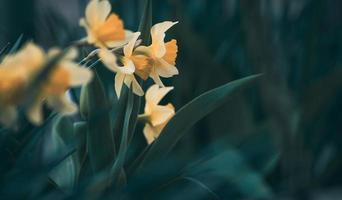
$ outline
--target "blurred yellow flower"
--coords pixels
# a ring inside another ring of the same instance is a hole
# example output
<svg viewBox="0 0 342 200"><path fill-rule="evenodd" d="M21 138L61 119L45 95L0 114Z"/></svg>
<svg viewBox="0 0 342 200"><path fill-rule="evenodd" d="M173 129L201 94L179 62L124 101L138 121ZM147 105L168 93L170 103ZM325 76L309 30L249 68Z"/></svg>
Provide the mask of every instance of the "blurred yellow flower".
<svg viewBox="0 0 342 200"><path fill-rule="evenodd" d="M136 79L134 74L138 66L141 69L148 64L146 57L141 56L137 55L137 56L133 54L136 42L140 35L140 32L138 32L133 34L133 37L129 43L123 48L124 56L120 58L120 60L123 66L119 66L117 63L117 59L115 55L111 52L105 49L100 50L99 55L102 61L108 69L116 73L115 80L115 89L118 99L120 96L123 84L130 88L132 85L132 90L136 95L143 96L144 92Z"/></svg>
<svg viewBox="0 0 342 200"><path fill-rule="evenodd" d="M159 137L160 133L174 115L175 114L175 110L172 104L170 103L164 106L162 105L158 105L162 98L169 92L174 88L172 87L162 87L161 89L159 85L155 84L148 89L145 97L146 101L144 114L138 116L140 119L144 119L146 122L143 132L148 144L151 144L155 139Z"/></svg>
<svg viewBox="0 0 342 200"><path fill-rule="evenodd" d="M117 15L113 13L111 15L111 5L108 0L90 0L89 4L87 5L85 13L85 18L80 19L80 25L86 29L87 33L87 41L89 44L93 44L101 48L105 47L112 48L124 45L129 39L131 35L131 32L124 29L124 25L121 19Z"/></svg>
<svg viewBox="0 0 342 200"><path fill-rule="evenodd" d="M67 115L69 114L73 114L78 111L77 105L72 102L69 98L67 92L69 88L83 85L87 83L91 80L93 74L89 69L80 67L76 62L72 61L77 58L77 49L70 49L68 53L60 60L56 67L52 71L50 76L45 81L42 86L40 94L37 100L28 111L28 116L31 121L36 124L40 124L42 121L42 105L45 99L48 106L61 114ZM48 53L47 57L50 58L60 53L60 49L51 49Z"/></svg>
<svg viewBox="0 0 342 200"><path fill-rule="evenodd" d="M40 47L32 43L28 43L24 48L14 55L7 56L0 65L0 107L2 111L0 114L0 122L7 126L11 126L16 120L17 113L16 108L25 101L25 93L28 86L42 69L49 58L59 53L59 50L55 49L50 50L47 56ZM91 71L85 68L82 68L72 61L77 56L77 52L75 49L71 49L65 57L60 60L51 73L42 84L41 88L36 88L39 89L37 100L27 109L28 119L35 124L40 124L42 121L42 106L45 100L46 100L48 106L63 114L71 114L77 111L76 105L68 99L66 92L70 87L84 84L91 80L92 75Z"/></svg>
<svg viewBox="0 0 342 200"><path fill-rule="evenodd" d="M154 82L162 87L164 87L160 77L168 78L178 74L178 69L175 67L178 49L177 43L174 39L166 43L165 42L165 32L173 26L179 22L173 22L167 21L165 22L159 23L153 26L151 29L152 44L149 47L143 46L138 47L136 51L144 53L148 55L150 59L151 70L149 75L154 81Z"/></svg>

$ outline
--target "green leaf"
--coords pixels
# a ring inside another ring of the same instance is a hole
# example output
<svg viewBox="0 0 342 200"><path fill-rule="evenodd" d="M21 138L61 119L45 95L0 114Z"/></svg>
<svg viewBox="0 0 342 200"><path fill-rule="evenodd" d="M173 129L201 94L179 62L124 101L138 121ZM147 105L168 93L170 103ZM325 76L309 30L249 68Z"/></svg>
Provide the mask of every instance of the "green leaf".
<svg viewBox="0 0 342 200"><path fill-rule="evenodd" d="M24 157L28 156L29 152L31 152L33 148L37 145L38 140L42 138L44 136L46 128L53 122L58 115L55 113L51 113L50 115L43 123L40 127L36 127L24 135L26 137L21 140L21 144L17 150L16 148L16 152L22 155L16 160L20 160L22 156L23 157Z"/></svg>
<svg viewBox="0 0 342 200"><path fill-rule="evenodd" d="M184 135L186 131L190 128L197 122L210 113L225 103L230 99L232 95L240 91L248 85L258 79L261 75L255 75L234 81L212 90L205 93L196 98L179 110L173 118L169 122L162 132L160 136L152 145L141 164L140 163L141 168L144 164L152 162L159 159L163 157L172 150L177 143Z"/></svg>
<svg viewBox="0 0 342 200"><path fill-rule="evenodd" d="M86 141L87 135L87 130L88 126L87 122L77 122L73 124L74 128L74 134L77 141L78 142L77 147L77 157L80 167L84 161L87 154L87 145Z"/></svg>
<svg viewBox="0 0 342 200"><path fill-rule="evenodd" d="M74 187L76 183L77 177L77 170L75 153L71 156L70 156L63 161L50 172L50 176L59 187L65 191L71 192ZM71 145L74 141L73 124L69 117L59 117L54 125L52 134L51 143L49 147L52 152L52 155L62 151L64 149Z"/></svg>
<svg viewBox="0 0 342 200"><path fill-rule="evenodd" d="M54 134L58 134L65 142L66 144L70 144L73 143L74 139L73 123L69 116L58 116L56 120L55 121L53 129L54 133Z"/></svg>
<svg viewBox="0 0 342 200"><path fill-rule="evenodd" d="M145 5L142 17L140 21L139 28L140 33L141 31L141 37L143 41L142 40L142 45L149 45L150 41L150 30L152 26L152 0L146 0L144 5Z"/></svg>
<svg viewBox="0 0 342 200"><path fill-rule="evenodd" d="M220 199L220 198L214 191L213 192L211 188L204 183L194 178L190 177L185 177L182 179L184 179L205 190L210 194L213 199Z"/></svg>
<svg viewBox="0 0 342 200"><path fill-rule="evenodd" d="M116 144L116 147L119 148L122 135L121 135L122 133L125 116L125 114L127 103L129 90L125 87L123 87L122 90L122 94L118 102L114 105L116 109L115 108L114 118L114 122L113 131ZM119 149L115 149L118 151L119 151Z"/></svg>
<svg viewBox="0 0 342 200"><path fill-rule="evenodd" d="M147 145L134 160L129 166L127 170L127 174L133 174L133 173L140 165L140 164L144 159L151 146L152 145Z"/></svg>
<svg viewBox="0 0 342 200"><path fill-rule="evenodd" d="M120 147L117 157L117 158L111 170L111 173L113 177L117 179L118 178L123 176L120 176L120 172L122 172L124 163L126 159L127 150L128 146L129 127L131 118L132 110L133 112L134 95L132 91L129 92L129 93L126 111L125 116L124 123L121 140Z"/></svg>
<svg viewBox="0 0 342 200"><path fill-rule="evenodd" d="M179 177L172 179L169 181L160 183L157 188L153 188L151 193L143 194L148 196L144 197L146 199L203 199L218 200L222 199L213 189L217 188L211 188L211 185L209 185L203 181L193 177L188 176L184 177ZM183 190L185 192L179 192Z"/></svg>
<svg viewBox="0 0 342 200"><path fill-rule="evenodd" d="M80 97L80 112L81 116L83 119L87 119L89 117L88 114L89 113L88 108L89 107L88 104L88 92L87 85L83 85L81 88Z"/></svg>
<svg viewBox="0 0 342 200"><path fill-rule="evenodd" d="M243 157L240 152L233 149L230 149L211 159L200 164L185 169L182 176L189 176L193 177L206 178L206 180L211 180L210 182L211 188L220 187L225 183L228 183L229 187L225 185L227 187L224 192L232 192L235 188L239 194L247 198L259 198L266 199L272 197L272 193L268 185L264 181L262 175L253 170L249 166Z"/></svg>
<svg viewBox="0 0 342 200"><path fill-rule="evenodd" d="M87 142L89 159L94 172L98 172L107 168L111 165L115 157L115 147L112 130L112 126L111 122L109 101L105 93L105 90L95 70L94 71L94 77L92 81L86 87L86 97L82 98L87 98L86 103L86 110L88 111L88 115L87 119L88 127Z"/></svg>

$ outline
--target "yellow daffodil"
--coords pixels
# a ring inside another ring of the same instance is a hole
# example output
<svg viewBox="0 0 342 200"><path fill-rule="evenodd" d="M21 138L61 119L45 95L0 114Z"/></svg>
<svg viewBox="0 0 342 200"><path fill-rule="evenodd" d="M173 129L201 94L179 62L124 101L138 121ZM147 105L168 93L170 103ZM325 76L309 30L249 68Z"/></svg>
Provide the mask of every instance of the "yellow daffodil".
<svg viewBox="0 0 342 200"><path fill-rule="evenodd" d="M44 59L44 55L42 54L42 50L31 43L28 43L24 48L17 53L12 55L5 57L3 61L0 65L0 111L1 109L0 118L0 122L4 125L8 127L12 126L16 122L17 116L17 106L24 102L25 92L27 86L32 79L33 73L38 70L43 63Z"/></svg>
<svg viewBox="0 0 342 200"><path fill-rule="evenodd" d="M146 122L143 132L148 144L151 144L155 139L159 137L160 133L174 115L175 114L175 110L172 104L168 104L164 106L158 104L164 96L174 88L172 87L164 87L160 88L159 85L155 84L148 89L145 97L146 101L145 108L145 112L143 115L139 115L139 119L144 119Z"/></svg>
<svg viewBox="0 0 342 200"><path fill-rule="evenodd" d="M117 59L115 55L111 52L105 49L102 49L99 54L102 61L108 69L116 73L115 80L115 90L119 99L121 92L122 87L124 83L128 87L132 87L133 92L139 96L143 96L144 92L136 79L134 74L136 71L136 67L143 68L143 66L148 64L147 58L142 57L138 57L133 55L134 49L136 42L140 35L140 31L136 33L134 33L133 37L129 43L123 48L124 56L120 58L123 66L119 66L117 63Z"/></svg>
<svg viewBox="0 0 342 200"><path fill-rule="evenodd" d="M8 127L13 125L17 118L17 104L20 102L22 94L25 89L25 87L28 82L28 78L24 70L15 65L12 66L7 64L11 63L13 64L12 60L8 60L10 61L5 63L5 62L1 64L0 69L0 122L4 125Z"/></svg>
<svg viewBox="0 0 342 200"><path fill-rule="evenodd" d="M150 77L154 80L156 84L161 85L159 86L164 87L160 77L168 78L178 74L178 69L175 67L178 49L177 43L174 39L166 43L164 42L165 38L165 32L173 26L179 22L171 22L167 21L165 22L159 23L153 26L151 29L152 44L148 47L144 46L138 47L136 51L138 52L142 52L148 55L150 59L150 63L152 67L150 74Z"/></svg>
<svg viewBox="0 0 342 200"><path fill-rule="evenodd" d="M129 39L131 35L131 32L124 29L124 25L121 19L115 14L111 12L111 5L108 0L90 0L90 1L86 8L85 17L80 20L80 25L86 29L87 33L87 41L89 44L93 44L101 48L106 47L112 48L124 45Z"/></svg>
<svg viewBox="0 0 342 200"><path fill-rule="evenodd" d="M61 114L65 114L66 115L75 113L78 110L77 105L72 102L69 98L67 94L67 90L72 87L75 87L83 85L89 82L92 77L92 73L89 69L80 67L76 62L72 61L77 58L77 53L76 49L71 49L64 58L61 59L55 68L52 72L50 76L43 84L40 98L36 102L29 111L28 115L32 122L39 124L42 120L41 107L42 109L42 100L46 99L46 102L48 106ZM61 52L57 49L51 49L48 53L48 57L51 58Z"/></svg>
<svg viewBox="0 0 342 200"><path fill-rule="evenodd" d="M0 118L2 123L9 126L15 122L16 116L16 107L22 103L23 103L25 95L24 93L28 85L37 75L42 69L49 58L59 53L58 49L51 49L47 56L42 49L32 43L28 43L23 49L13 56L8 56L1 65L0 70L0 77L7 77L0 80L0 107L7 112L0 113ZM27 110L28 119L35 124L40 124L42 121L42 106L45 100L48 106L62 114L71 114L77 111L76 105L68 99L67 92L68 89L73 86L78 86L86 83L91 80L92 75L91 71L85 68L82 68L72 61L77 57L77 52L75 49L71 49L65 57L60 60L51 73L42 84L38 92L38 98ZM6 113L11 115L10 117L6 118Z"/></svg>

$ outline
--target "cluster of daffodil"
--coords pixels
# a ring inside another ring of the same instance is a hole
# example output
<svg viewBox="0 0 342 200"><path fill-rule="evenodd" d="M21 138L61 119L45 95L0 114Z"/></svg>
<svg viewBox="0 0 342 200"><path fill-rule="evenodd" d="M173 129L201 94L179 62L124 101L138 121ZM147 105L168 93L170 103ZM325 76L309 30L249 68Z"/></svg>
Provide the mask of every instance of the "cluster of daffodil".
<svg viewBox="0 0 342 200"><path fill-rule="evenodd" d="M154 139L158 137L163 128L175 113L174 108L171 104L165 106L157 105L160 101L173 87L165 87L160 78L161 77L167 78L178 74L178 70L175 66L178 49L176 39L165 43L165 32L178 22L165 22L154 25L151 29L152 44L148 46L139 46L138 40L141 32L133 33L125 29L122 20L115 14L111 13L111 4L107 1L91 0L86 9L86 17L80 20L81 26L85 27L88 35L87 42L96 46L99 48L99 57L107 68L115 73L115 92L119 98L124 84L128 87L132 87L132 90L136 95L143 96L144 92L136 78L136 76L146 81L150 76L156 84L149 89L146 94L146 98L145 113L139 117L145 119L146 123L144 130L144 134L147 140L150 144ZM123 55L116 55L112 50L122 46L123 44Z"/></svg>
<svg viewBox="0 0 342 200"><path fill-rule="evenodd" d="M165 43L165 32L177 23L168 21L156 24L151 29L152 43L148 46L140 45L140 32L134 33L125 29L123 21L115 14L111 12L111 5L108 0L90 0L85 12L85 17L80 20L80 24L87 32L86 42L98 48L97 52L100 59L107 68L115 73L115 91L119 99L123 85L132 89L133 93L140 96L144 96L144 91L137 80L137 76L144 81L151 77L156 84L149 88L146 93L145 113L139 116L146 122L144 134L149 144L159 136L160 132L175 113L174 107L170 104L163 106L158 103L173 87L165 87L160 77L168 78L178 74L178 70L175 66L178 48L176 39ZM0 65L0 122L7 126L11 126L16 121L17 115L17 107L21 105L24 99L23 94L27 87L48 60L60 51L56 49L50 50L46 55L40 47L32 43L28 43L25 47L16 54L7 56ZM26 111L28 118L33 124L40 124L42 120L42 106L45 102L51 108L62 114L71 114L77 111L77 106L68 98L67 91L70 87L84 85L92 79L92 70L81 66L72 61L77 58L77 51L73 49L59 61L52 72L39 89L39 95ZM118 49L123 49L123 54L116 53Z"/></svg>

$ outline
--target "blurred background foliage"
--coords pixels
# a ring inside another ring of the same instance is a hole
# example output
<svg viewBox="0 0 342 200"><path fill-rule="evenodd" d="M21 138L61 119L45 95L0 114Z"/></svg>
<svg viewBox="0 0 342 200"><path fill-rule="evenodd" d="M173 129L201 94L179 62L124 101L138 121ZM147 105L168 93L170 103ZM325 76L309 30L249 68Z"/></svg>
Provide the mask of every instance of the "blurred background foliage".
<svg viewBox="0 0 342 200"><path fill-rule="evenodd" d="M342 199L342 161L340 157L342 150L342 114L341 110L342 92L342 1L338 0L177 0L161 1L155 0L153 4L153 23L168 20L181 22L167 35L178 40L179 48L178 67L181 75L165 81L167 85L174 85L175 89L165 102L172 101L177 109L204 92L230 81L257 73L265 73L262 81L245 93L237 95L230 102L199 122L179 144L174 153L177 158L185 162L212 152L223 152L228 149L233 148L239 151L250 167L261 173L270 189L281 198L292 196L301 199ZM0 46L5 47L9 42L13 44L22 33L25 41L34 40L44 47L65 46L85 35L84 31L78 26L78 19L83 16L86 0L1 0L0 13ZM143 5L142 0L112 0L113 10L122 17L127 28L135 31L138 27ZM216 189L221 198L237 196L223 186ZM184 181L175 192L182 196L177 199L193 199L185 196L187 185ZM223 166L232 156L232 162L237 155L229 151L226 161L216 163ZM213 183L225 175L218 173L213 175L209 182ZM101 71L109 80L113 76L106 71ZM201 171L194 175L201 181Z"/></svg>

